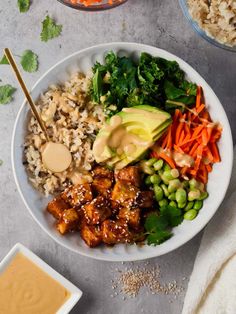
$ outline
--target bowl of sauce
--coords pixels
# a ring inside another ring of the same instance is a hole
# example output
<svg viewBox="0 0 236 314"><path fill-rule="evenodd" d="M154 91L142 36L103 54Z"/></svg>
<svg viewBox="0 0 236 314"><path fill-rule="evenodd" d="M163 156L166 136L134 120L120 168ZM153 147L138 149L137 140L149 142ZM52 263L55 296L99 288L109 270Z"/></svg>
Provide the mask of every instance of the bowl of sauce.
<svg viewBox="0 0 236 314"><path fill-rule="evenodd" d="M21 244L16 244L0 264L0 313L16 314L35 314L39 313L50 314L65 314L70 312L70 311L82 296L82 292L75 286L65 278L58 273L37 256Z"/></svg>

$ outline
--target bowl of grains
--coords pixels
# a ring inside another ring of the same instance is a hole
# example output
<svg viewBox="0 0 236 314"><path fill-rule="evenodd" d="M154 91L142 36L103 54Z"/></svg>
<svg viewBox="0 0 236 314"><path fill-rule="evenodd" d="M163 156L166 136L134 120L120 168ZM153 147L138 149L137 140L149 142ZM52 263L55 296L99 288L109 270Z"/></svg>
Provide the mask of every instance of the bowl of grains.
<svg viewBox="0 0 236 314"><path fill-rule="evenodd" d="M128 0L57 0L61 3L67 6L78 10L87 11L100 11L114 8L126 2Z"/></svg>
<svg viewBox="0 0 236 314"><path fill-rule="evenodd" d="M235 52L236 52L236 4L235 0L221 0L223 1L215 0L210 1L208 0L202 0L198 1L194 0L179 0L180 5L185 16L190 23L192 27L199 35L212 44L218 47Z"/></svg>

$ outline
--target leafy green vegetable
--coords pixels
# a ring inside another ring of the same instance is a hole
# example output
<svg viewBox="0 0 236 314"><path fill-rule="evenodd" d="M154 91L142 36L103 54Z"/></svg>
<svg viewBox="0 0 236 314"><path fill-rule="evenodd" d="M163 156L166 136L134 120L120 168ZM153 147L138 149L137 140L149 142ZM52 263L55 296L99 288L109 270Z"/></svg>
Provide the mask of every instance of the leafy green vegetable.
<svg viewBox="0 0 236 314"><path fill-rule="evenodd" d="M62 29L62 25L57 25L53 19L47 15L43 22L42 23L42 30L40 36L42 41L46 42L49 40L59 36L61 33Z"/></svg>
<svg viewBox="0 0 236 314"><path fill-rule="evenodd" d="M0 64L3 65L8 65L9 63L5 55L4 55L0 61Z"/></svg>
<svg viewBox="0 0 236 314"><path fill-rule="evenodd" d="M105 110L111 105L117 105L117 111L111 113L111 115L119 111L124 107L131 107L137 105L149 105L164 109L171 110L184 104L183 109L188 105L195 104L195 100L197 88L195 84L189 82L184 79L184 73L180 68L177 62L173 61L169 61L162 58L154 57L146 53L142 53L138 63L135 63L131 58L123 57L119 57L113 52L109 52L106 57L104 66L98 62L93 66L94 77L91 89L91 94L94 101L103 104Z"/></svg>
<svg viewBox="0 0 236 314"><path fill-rule="evenodd" d="M145 228L147 236L147 241L149 245L154 244L152 245L157 245L162 243L171 237L172 235L170 228L174 227L180 224L183 220L183 216L181 210L175 207L173 207L168 205L160 208L160 214L154 213L150 214L146 219L145 224Z"/></svg>
<svg viewBox="0 0 236 314"><path fill-rule="evenodd" d="M21 60L20 62L24 70L24 71L29 72L36 72L38 68L38 57L35 53L30 50L25 50L22 55Z"/></svg>
<svg viewBox="0 0 236 314"><path fill-rule="evenodd" d="M12 99L12 96L16 89L10 85L8 84L6 85L4 85L0 86L0 104L5 104L9 103Z"/></svg>
<svg viewBox="0 0 236 314"><path fill-rule="evenodd" d="M18 4L19 10L21 13L24 13L28 11L30 6L30 0L18 0Z"/></svg>

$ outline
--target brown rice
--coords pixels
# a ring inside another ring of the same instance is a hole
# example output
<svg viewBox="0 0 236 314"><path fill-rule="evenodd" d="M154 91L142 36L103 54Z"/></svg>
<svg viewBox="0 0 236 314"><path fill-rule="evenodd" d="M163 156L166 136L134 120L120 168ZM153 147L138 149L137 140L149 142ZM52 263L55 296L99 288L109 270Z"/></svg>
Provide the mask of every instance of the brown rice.
<svg viewBox="0 0 236 314"><path fill-rule="evenodd" d="M214 38L219 42L226 45L231 46L236 46L236 1L234 0L188 0L189 11L193 19L197 21L200 27L206 32L208 36Z"/></svg>
<svg viewBox="0 0 236 314"><path fill-rule="evenodd" d="M105 117L101 107L91 101L88 95L90 76L85 76L81 73L77 73L67 82L61 86L51 86L47 92L41 95L37 103L39 112L49 132L52 141L65 144L69 149L72 154L73 161L69 168L62 173L53 173L46 169L41 160L41 153L46 140L35 118L31 114L28 125L28 134L25 141L25 149L24 154L26 167L29 174L29 179L34 186L36 188L43 192L47 195L62 191L69 185L79 183L84 180L90 181L89 173L87 172L91 170L94 159L92 152L92 145L98 131L104 123Z"/></svg>

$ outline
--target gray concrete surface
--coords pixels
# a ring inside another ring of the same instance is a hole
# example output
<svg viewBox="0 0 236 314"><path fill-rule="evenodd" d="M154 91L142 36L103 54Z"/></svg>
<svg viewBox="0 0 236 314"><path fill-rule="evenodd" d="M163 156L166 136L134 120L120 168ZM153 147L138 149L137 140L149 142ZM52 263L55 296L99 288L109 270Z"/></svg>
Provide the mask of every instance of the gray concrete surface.
<svg viewBox="0 0 236 314"><path fill-rule="evenodd" d="M163 48L181 57L188 62L205 78L215 91L220 99L228 115L233 131L235 141L236 137L236 54L213 47L195 34L185 19L176 0L129 0L127 4L113 10L101 13L88 14L75 11L63 6L55 0L32 1L32 6L27 14L18 13L16 1L10 0L6 1L1 0L0 13L0 51L6 46L10 47L19 56L24 49L31 49L39 55L40 66L38 72L24 75L27 84L30 88L40 76L52 65L66 56L80 49L103 42L120 41L128 41L144 43ZM23 204L17 191L13 178L10 159L10 143L14 120L24 97L18 88L12 103L0 106L0 159L4 162L0 168L0 260L16 242L20 242L30 248L53 267L83 290L84 295L72 313L91 314L137 314L141 313L152 314L176 314L181 313L185 290L175 300L172 296L153 295L144 289L137 298L123 300L121 295L114 298L109 297L112 293L111 284L116 268L134 267L129 263L124 265L117 263L98 262L75 254L61 247L48 237L33 220ZM176 251L161 257L150 260L150 265L160 265L163 282L177 280L182 287L186 288L200 240L200 234L191 241ZM63 27L63 34L58 38L47 43L43 43L39 40L39 36L41 27L40 23L47 13L53 16ZM7 66L0 66L0 77L3 84L9 83L17 87L13 74ZM145 262L133 263L142 266Z"/></svg>

